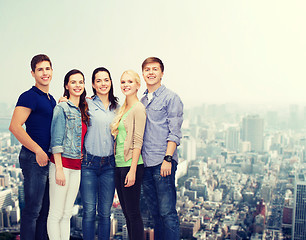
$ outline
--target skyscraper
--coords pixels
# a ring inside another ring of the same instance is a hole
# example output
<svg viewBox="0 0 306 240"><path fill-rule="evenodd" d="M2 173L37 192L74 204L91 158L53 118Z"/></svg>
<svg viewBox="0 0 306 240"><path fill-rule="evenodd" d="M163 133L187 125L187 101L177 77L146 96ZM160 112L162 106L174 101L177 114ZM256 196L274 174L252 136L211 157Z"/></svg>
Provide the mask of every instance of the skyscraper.
<svg viewBox="0 0 306 240"><path fill-rule="evenodd" d="M264 123L264 119L259 117L258 115L249 115L244 118L243 119L242 124L241 139L244 141L249 141L251 144L251 150L254 151L259 152L263 151L263 141Z"/></svg>
<svg viewBox="0 0 306 240"><path fill-rule="evenodd" d="M304 174L300 174L296 177L295 181L294 198L293 216L292 227L292 239L295 240L305 240L306 238L306 183Z"/></svg>
<svg viewBox="0 0 306 240"><path fill-rule="evenodd" d="M226 148L231 151L238 151L239 147L239 143L240 133L239 129L236 127L229 127L226 132Z"/></svg>

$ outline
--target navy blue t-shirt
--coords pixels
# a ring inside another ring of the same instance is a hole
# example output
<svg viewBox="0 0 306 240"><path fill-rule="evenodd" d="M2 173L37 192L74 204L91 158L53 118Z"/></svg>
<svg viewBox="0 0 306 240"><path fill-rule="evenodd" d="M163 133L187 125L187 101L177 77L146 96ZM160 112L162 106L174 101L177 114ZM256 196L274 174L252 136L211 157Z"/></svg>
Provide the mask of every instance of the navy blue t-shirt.
<svg viewBox="0 0 306 240"><path fill-rule="evenodd" d="M47 94L36 87L34 85L32 88L25 92L21 94L17 102L16 107L19 106L29 108L32 110L28 118L25 123L26 131L33 140L48 154L50 144L51 134L51 123L53 115L53 110L56 104L55 99L49 93L49 99ZM23 148L28 149L24 147L24 145Z"/></svg>

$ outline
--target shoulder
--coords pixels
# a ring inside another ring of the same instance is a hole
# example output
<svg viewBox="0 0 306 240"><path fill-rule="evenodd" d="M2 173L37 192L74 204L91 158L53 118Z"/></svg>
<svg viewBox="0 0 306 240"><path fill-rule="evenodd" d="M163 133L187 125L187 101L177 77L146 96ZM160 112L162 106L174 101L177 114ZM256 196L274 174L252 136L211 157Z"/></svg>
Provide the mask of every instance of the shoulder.
<svg viewBox="0 0 306 240"><path fill-rule="evenodd" d="M29 89L21 94L18 99L16 106L20 106L29 108L33 110L36 108L37 103L39 99L37 99L38 95L36 92L31 89Z"/></svg>
<svg viewBox="0 0 306 240"><path fill-rule="evenodd" d="M57 104L57 107L61 108L65 108L69 106L68 103L69 102L59 102L61 103Z"/></svg>
<svg viewBox="0 0 306 240"><path fill-rule="evenodd" d="M132 110L134 110L130 113L133 113L130 115L136 116L138 120L139 119L146 118L146 110L144 105L140 102L139 103L138 102Z"/></svg>
<svg viewBox="0 0 306 240"><path fill-rule="evenodd" d="M182 105L182 101L179 95L175 92L167 88L166 88L164 93L166 96L167 100L177 102L177 103L181 103Z"/></svg>
<svg viewBox="0 0 306 240"><path fill-rule="evenodd" d="M137 110L144 110L145 112L145 106L140 102L139 102L135 105L134 109Z"/></svg>
<svg viewBox="0 0 306 240"><path fill-rule="evenodd" d="M180 98L178 94L172 90L168 88L165 87L164 92L163 90L163 95L165 95L169 97L170 98Z"/></svg>
<svg viewBox="0 0 306 240"><path fill-rule="evenodd" d="M55 106L54 111L66 111L68 108L69 110L69 106L67 102L61 102Z"/></svg>
<svg viewBox="0 0 306 240"><path fill-rule="evenodd" d="M146 109L144 105L140 102L138 102L133 108L131 111L132 114L130 115L135 115L144 114L142 113L146 114Z"/></svg>
<svg viewBox="0 0 306 240"><path fill-rule="evenodd" d="M36 92L31 89L28 90L22 93L19 97L19 99L23 99L30 98L34 97L38 95Z"/></svg>

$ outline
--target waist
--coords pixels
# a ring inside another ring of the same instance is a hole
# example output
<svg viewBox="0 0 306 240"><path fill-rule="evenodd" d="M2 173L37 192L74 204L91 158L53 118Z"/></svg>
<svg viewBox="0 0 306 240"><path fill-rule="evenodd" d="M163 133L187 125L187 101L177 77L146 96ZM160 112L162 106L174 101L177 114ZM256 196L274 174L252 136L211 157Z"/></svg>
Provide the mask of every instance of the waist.
<svg viewBox="0 0 306 240"><path fill-rule="evenodd" d="M114 154L107 156L102 156L104 157L98 156L96 156L89 153L86 153L86 160L89 161L95 161L103 163L105 162L109 162L113 160L114 158Z"/></svg>
<svg viewBox="0 0 306 240"><path fill-rule="evenodd" d="M62 162L62 166L69 169L80 170L81 168L81 159L75 159L63 157L61 157ZM50 161L55 164L54 156L52 154L50 157Z"/></svg>

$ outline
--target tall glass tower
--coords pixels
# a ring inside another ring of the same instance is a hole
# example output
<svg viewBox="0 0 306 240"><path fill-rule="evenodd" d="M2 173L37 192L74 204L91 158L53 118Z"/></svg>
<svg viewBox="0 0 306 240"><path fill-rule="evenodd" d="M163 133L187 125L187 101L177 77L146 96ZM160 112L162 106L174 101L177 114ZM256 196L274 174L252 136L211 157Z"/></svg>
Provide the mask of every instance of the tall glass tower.
<svg viewBox="0 0 306 240"><path fill-rule="evenodd" d="M295 240L306 240L306 180L304 174L298 174L300 175L296 176L294 194L294 205L293 212L292 231L292 239Z"/></svg>

